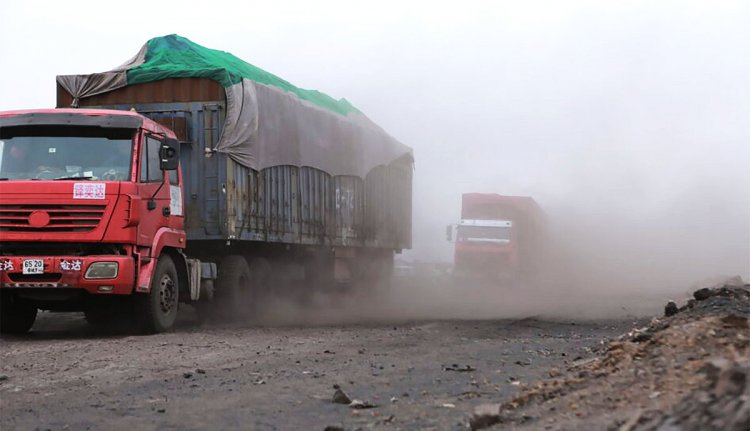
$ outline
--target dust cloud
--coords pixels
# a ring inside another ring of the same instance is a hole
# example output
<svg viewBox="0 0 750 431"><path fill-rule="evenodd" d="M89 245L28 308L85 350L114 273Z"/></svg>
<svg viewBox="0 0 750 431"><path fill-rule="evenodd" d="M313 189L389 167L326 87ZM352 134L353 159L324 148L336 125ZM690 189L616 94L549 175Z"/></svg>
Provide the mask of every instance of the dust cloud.
<svg viewBox="0 0 750 431"><path fill-rule="evenodd" d="M744 51L750 42L750 10L740 2L709 4L677 2L609 4L579 2L569 6L545 3L543 16L531 8L476 11L469 7L456 13L472 31L447 33L431 24L431 11L415 22L409 37L402 40L402 47L420 54L400 57L372 78L374 87L388 81L389 105L408 108L383 109L382 94L361 95L352 87L353 97L378 124L415 149L413 247L396 258L410 266L416 274L395 279L392 291L374 296L348 295L334 303L323 301L315 307L282 306L270 319L306 322L351 322L372 320L438 318L520 318L534 316L565 318L600 318L659 314L668 299L683 301L693 289L738 275L750 281L750 94L750 61ZM544 270L533 279L516 286L455 283L441 270L452 262L452 245L445 240L445 226L459 220L462 192L479 192L532 196L547 213L548 231Z"/></svg>
<svg viewBox="0 0 750 431"><path fill-rule="evenodd" d="M431 125L438 129L428 148L416 152L414 246L403 258L412 262L451 262L452 247L444 239L445 224L458 222L461 192L478 192L533 196L547 214L549 233L545 270L537 279L518 289L489 288L468 293L463 286L453 293L449 314L465 318L540 315L568 318L658 314L667 299L682 300L695 288L737 275L750 280L750 130L746 124L750 114L750 83L738 73L750 71L750 60L734 55L750 37L750 11L736 4L705 8L695 4L680 8L670 3L651 9L601 6L563 16L550 28L534 27L533 40L518 39L529 51L504 46L497 51L510 57L488 56L476 71L486 84L473 103L463 103ZM441 295L426 295L413 299L424 309ZM435 318L446 311L436 305ZM446 130L445 124L454 124L456 130Z"/></svg>

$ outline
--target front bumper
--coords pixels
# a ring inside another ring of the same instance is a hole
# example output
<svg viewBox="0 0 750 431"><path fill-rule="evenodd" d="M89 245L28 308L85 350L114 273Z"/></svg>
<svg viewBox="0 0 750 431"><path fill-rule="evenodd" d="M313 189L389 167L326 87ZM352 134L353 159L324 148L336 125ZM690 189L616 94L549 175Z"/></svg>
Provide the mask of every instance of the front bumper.
<svg viewBox="0 0 750 431"><path fill-rule="evenodd" d="M116 255L98 255L94 256L0 256L0 288L5 289L52 288L75 288L82 289L92 294L129 294L133 292L135 281L134 259L128 256ZM109 279L84 279L88 267L95 262L118 262L118 271L116 277ZM43 274L23 274L23 261L33 259L39 259L43 261Z"/></svg>

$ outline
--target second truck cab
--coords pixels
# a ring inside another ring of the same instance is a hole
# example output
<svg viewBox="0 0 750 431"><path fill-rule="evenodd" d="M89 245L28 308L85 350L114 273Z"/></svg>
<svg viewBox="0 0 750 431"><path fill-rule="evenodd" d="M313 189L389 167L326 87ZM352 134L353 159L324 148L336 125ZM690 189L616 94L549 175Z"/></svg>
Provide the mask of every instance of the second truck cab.
<svg viewBox="0 0 750 431"><path fill-rule="evenodd" d="M467 193L462 196L461 221L456 225L449 225L447 229L448 240L452 240L455 228L455 244L453 274L458 277L465 277L495 280L511 280L529 272L534 266L540 251L541 219L541 210L532 198L519 196L504 196L495 194Z"/></svg>

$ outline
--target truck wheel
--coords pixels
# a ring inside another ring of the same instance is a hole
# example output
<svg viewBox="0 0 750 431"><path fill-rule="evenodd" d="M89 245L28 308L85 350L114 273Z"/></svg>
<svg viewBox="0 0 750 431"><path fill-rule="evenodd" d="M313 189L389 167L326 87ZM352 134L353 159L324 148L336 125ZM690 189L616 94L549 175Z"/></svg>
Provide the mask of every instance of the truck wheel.
<svg viewBox="0 0 750 431"><path fill-rule="evenodd" d="M222 313L226 316L233 320L252 314L254 303L252 295L254 286L251 286L253 279L250 267L244 257L239 255L231 255L224 258L220 263L218 270L218 274L215 291L215 298Z"/></svg>
<svg viewBox="0 0 750 431"><path fill-rule="evenodd" d="M177 315L179 295L178 275L173 260L167 255L162 255L159 259L152 279L150 292L136 295L135 300L135 306L136 318L141 332L151 334L167 331L173 326Z"/></svg>
<svg viewBox="0 0 750 431"><path fill-rule="evenodd" d="M25 334L30 330L34 323L38 312L37 308L21 301L14 301L8 297L3 297L0 301L0 333L5 334Z"/></svg>

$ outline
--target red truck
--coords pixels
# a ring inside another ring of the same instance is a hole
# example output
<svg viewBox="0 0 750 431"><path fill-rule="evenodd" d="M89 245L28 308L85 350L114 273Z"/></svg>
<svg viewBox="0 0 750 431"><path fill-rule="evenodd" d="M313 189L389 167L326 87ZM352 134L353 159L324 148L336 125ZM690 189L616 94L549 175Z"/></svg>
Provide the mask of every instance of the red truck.
<svg viewBox="0 0 750 431"><path fill-rule="evenodd" d="M179 306L186 303L231 316L252 315L263 295L284 288L316 289L344 284L368 286L387 281L392 272L394 254L411 246L412 153L343 99L338 101L316 91L300 89L225 52L208 49L175 34L150 40L129 63L108 72L57 77L57 109L0 112L0 332L24 333L32 329L38 310L83 311L90 324L124 323L142 334L166 331L174 324Z"/></svg>
<svg viewBox="0 0 750 431"><path fill-rule="evenodd" d="M475 193L464 193L462 197L461 221L456 225L449 225L447 229L448 240L452 240L455 229L454 276L498 280L516 280L533 272L538 265L542 251L543 223L543 212L533 198L524 196L506 196L497 194Z"/></svg>

